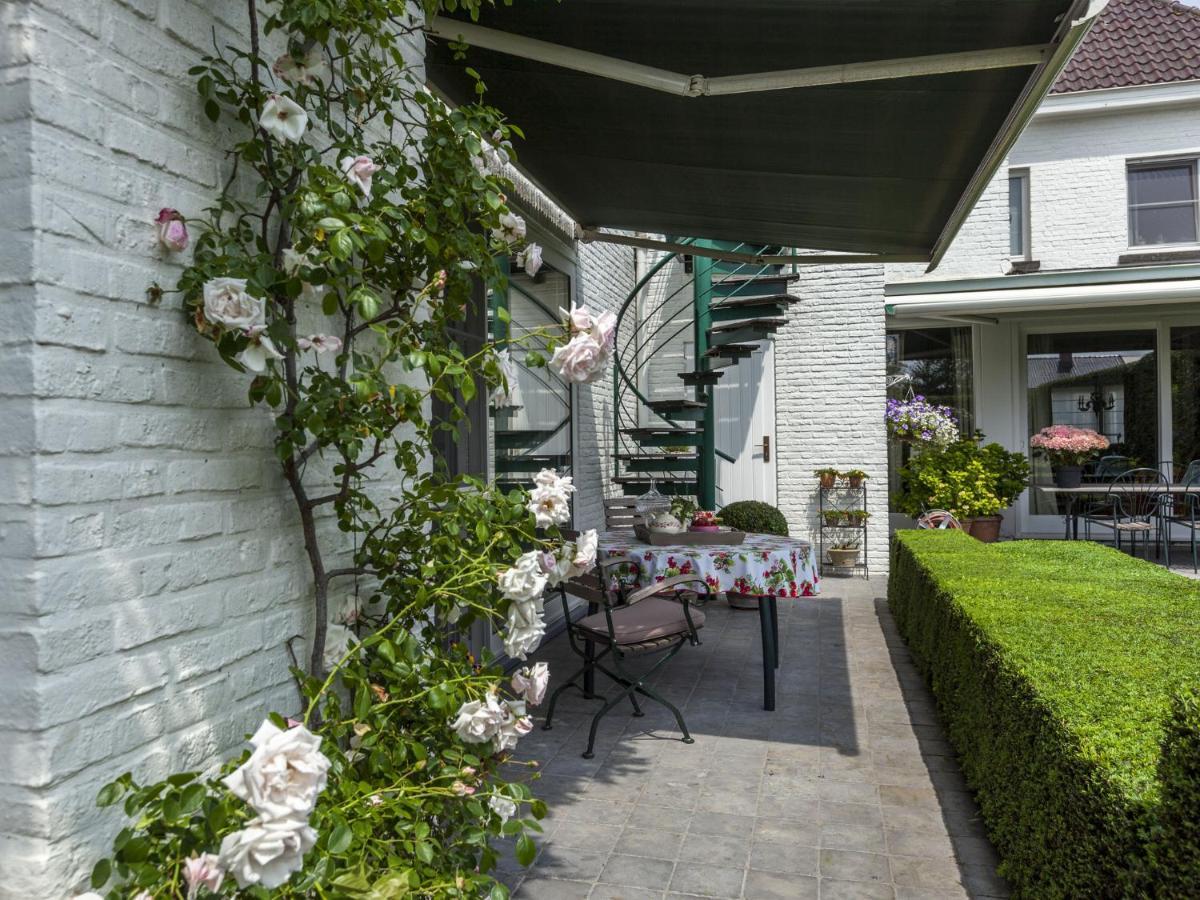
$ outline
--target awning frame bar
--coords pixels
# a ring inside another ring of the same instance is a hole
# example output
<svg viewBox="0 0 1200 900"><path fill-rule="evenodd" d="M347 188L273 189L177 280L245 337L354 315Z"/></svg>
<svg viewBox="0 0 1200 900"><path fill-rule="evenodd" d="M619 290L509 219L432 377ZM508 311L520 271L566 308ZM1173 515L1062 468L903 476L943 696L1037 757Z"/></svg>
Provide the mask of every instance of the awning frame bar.
<svg viewBox="0 0 1200 900"><path fill-rule="evenodd" d="M720 96L943 74L958 72L1040 65L1050 58L1053 45L1030 45L979 50L714 77L697 74L688 75L548 42L441 16L436 16L424 26L427 33L436 37L643 87L683 97Z"/></svg>
<svg viewBox="0 0 1200 900"><path fill-rule="evenodd" d="M631 235L600 231L595 228L580 228L576 232L576 239L584 243L601 242L659 251L711 258L721 261L755 265L854 265L892 263L921 263L929 261L927 254L896 254L804 253L795 255L773 254L754 254L703 247Z"/></svg>

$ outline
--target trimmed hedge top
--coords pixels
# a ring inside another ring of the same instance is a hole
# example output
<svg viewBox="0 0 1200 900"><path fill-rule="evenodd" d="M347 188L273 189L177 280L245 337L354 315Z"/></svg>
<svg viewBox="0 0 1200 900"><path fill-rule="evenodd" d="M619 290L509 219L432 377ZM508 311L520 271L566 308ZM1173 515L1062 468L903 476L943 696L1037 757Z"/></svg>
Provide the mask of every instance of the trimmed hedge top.
<svg viewBox="0 0 1200 900"><path fill-rule="evenodd" d="M1112 782L1140 801L1156 801L1159 784L1156 773L1173 696L1200 682L1200 583L1174 574L1158 566L1089 542L1023 541L986 545L958 532L913 531L895 536L1002 650L1009 662L1026 676L1057 719L1080 739L1083 754L1109 772Z"/></svg>
<svg viewBox="0 0 1200 900"><path fill-rule="evenodd" d="M782 536L788 536L788 525L786 519L778 509L762 501L747 500L734 502L723 507L718 514L722 523L732 528L749 533L758 533Z"/></svg>

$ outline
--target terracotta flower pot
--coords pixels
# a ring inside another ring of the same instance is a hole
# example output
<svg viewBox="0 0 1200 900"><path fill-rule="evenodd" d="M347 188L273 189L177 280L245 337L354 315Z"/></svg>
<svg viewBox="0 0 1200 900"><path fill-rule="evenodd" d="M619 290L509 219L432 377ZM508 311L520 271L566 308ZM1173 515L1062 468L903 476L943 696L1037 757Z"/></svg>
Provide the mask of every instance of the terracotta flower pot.
<svg viewBox="0 0 1200 900"><path fill-rule="evenodd" d="M996 515L963 520L964 528L971 536L984 543L998 542L1002 520L1002 516Z"/></svg>
<svg viewBox="0 0 1200 900"><path fill-rule="evenodd" d="M836 475L830 474L820 475L819 478L820 487L828 489L835 487L836 482Z"/></svg>
<svg viewBox="0 0 1200 900"><path fill-rule="evenodd" d="M863 477L850 477L848 480L849 487L853 489L857 489L861 487L863 483Z"/></svg>
<svg viewBox="0 0 1200 900"><path fill-rule="evenodd" d="M834 568L850 568L856 565L859 555L861 551L857 548L851 549L831 549L826 550L831 564Z"/></svg>

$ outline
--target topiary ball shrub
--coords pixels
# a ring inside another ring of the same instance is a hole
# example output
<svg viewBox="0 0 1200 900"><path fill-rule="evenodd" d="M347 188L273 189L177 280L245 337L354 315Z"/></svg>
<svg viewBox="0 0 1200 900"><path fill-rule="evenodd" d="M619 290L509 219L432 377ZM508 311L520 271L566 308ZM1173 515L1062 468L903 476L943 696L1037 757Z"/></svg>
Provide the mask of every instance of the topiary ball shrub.
<svg viewBox="0 0 1200 900"><path fill-rule="evenodd" d="M759 501L737 501L722 508L719 513L722 524L740 531L781 536L788 536L788 526L785 518L779 510L769 504Z"/></svg>

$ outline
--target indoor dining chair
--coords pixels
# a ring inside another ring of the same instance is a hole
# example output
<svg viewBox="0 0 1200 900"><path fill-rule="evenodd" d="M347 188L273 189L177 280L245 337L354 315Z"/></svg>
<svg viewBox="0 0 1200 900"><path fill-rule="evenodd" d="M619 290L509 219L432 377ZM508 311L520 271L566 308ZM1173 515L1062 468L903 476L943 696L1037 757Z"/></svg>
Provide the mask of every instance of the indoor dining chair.
<svg viewBox="0 0 1200 900"><path fill-rule="evenodd" d="M1136 555L1137 539L1140 534L1148 551L1150 536L1154 536L1157 556L1161 545L1163 517L1167 509L1169 480L1160 470L1148 468L1136 468L1123 472L1111 479L1103 500L1090 506L1082 517L1085 524L1085 538L1090 540L1093 525L1113 530L1115 548L1121 550L1123 537L1128 538L1131 555ZM1166 546L1166 559L1169 566L1169 545Z"/></svg>
<svg viewBox="0 0 1200 900"><path fill-rule="evenodd" d="M617 688L603 697L603 707L593 716L584 758L593 759L598 726L605 715L626 697L632 704L634 717L643 715L637 696L654 700L671 711L687 744L693 743L681 711L650 685L649 680L687 645L700 645L698 632L705 622L704 612L692 606L697 593L703 592L705 600L711 599L711 587L697 575L680 575L631 591L626 586L621 567L633 565L626 559L599 562L595 574L590 573L559 586L566 621L571 622L569 596L578 596L600 608L568 625L567 632L571 648L583 661L581 668L552 692L543 729L551 730L556 703L564 690L573 686L590 698L588 676L598 671L614 682ZM647 671L634 673L625 667L630 657L662 654Z"/></svg>

